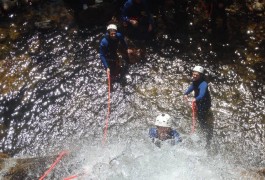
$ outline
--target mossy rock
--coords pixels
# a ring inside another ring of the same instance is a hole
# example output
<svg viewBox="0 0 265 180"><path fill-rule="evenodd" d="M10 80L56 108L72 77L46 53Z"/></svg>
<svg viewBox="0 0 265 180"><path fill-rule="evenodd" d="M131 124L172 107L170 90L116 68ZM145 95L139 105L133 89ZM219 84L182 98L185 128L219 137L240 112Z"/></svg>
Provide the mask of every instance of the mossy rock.
<svg viewBox="0 0 265 180"><path fill-rule="evenodd" d="M8 155L4 153L0 152L0 159L9 158L9 155Z"/></svg>
<svg viewBox="0 0 265 180"><path fill-rule="evenodd" d="M3 58L4 60L8 55L9 57L10 51L10 47L4 44L0 44L0 62Z"/></svg>
<svg viewBox="0 0 265 180"><path fill-rule="evenodd" d="M39 179L38 174L40 174L39 176L46 171L48 166L50 166L56 157L54 156L50 156L46 157L26 158L25 159L7 158L0 158L0 165L2 176L5 180L22 179L30 178L31 179ZM4 167L5 164L11 164L11 166L9 167ZM5 157L6 157L4 153L3 155ZM7 168L4 170L2 169Z"/></svg>
<svg viewBox="0 0 265 180"><path fill-rule="evenodd" d="M9 156L7 154L0 152L0 169L1 171L4 167L5 160L9 158Z"/></svg>

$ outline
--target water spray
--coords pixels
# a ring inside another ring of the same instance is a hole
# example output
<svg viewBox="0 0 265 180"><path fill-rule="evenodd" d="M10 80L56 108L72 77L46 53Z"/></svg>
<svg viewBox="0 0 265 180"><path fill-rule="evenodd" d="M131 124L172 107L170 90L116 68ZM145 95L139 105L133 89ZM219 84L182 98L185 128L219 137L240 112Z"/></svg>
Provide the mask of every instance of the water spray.
<svg viewBox="0 0 265 180"><path fill-rule="evenodd" d="M48 175L54 168L57 164L62 158L64 156L68 154L70 152L66 151L62 151L59 155L55 161L51 166L39 179L40 180L44 180L45 177L48 176Z"/></svg>
<svg viewBox="0 0 265 180"><path fill-rule="evenodd" d="M107 132L109 120L110 114L110 96L111 82L110 73L111 72L107 71L108 81L108 110L106 119L105 124L104 132L103 143L102 141L103 145L104 145L106 141L107 136Z"/></svg>

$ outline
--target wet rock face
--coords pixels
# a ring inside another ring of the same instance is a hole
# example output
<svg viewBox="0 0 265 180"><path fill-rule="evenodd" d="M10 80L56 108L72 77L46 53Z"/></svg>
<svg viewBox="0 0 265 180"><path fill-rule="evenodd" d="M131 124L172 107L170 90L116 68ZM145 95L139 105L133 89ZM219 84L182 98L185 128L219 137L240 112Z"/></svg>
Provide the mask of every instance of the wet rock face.
<svg viewBox="0 0 265 180"><path fill-rule="evenodd" d="M0 12L1 14L6 13L17 8L24 6L30 5L37 4L41 2L41 0L0 0Z"/></svg>
<svg viewBox="0 0 265 180"><path fill-rule="evenodd" d="M35 169L39 172L40 176L53 161L56 157L49 158L45 157L41 158L34 158L19 160L15 160L9 159L8 155L0 153L0 171L7 166L3 165L7 162L15 162L18 164L9 168L5 175L5 179L21 179L21 177L26 177L30 174L29 169ZM78 12L79 23L85 26L90 25L97 24L101 24L109 20L112 16L115 9L112 3L105 3L100 5L90 6L87 10ZM42 16L37 19L33 24L40 29L49 29L55 26L59 27L67 26L69 23L74 21L72 17L64 7L57 7L52 10L47 7L47 11L41 13ZM19 76L5 76L8 77L4 80L8 80L10 85L6 87L5 91L9 91L9 89L20 89L21 84L25 81L27 81L28 76L26 76L29 71L29 67L25 65L27 61L31 61L30 57L24 56L21 58L13 58L12 61L4 60L0 61L0 65L7 70L14 66L18 68L14 70L17 70ZM2 48L0 51L0 60L8 56L11 48L9 44L5 44L3 43L10 40L15 41L21 36L18 26L20 25L14 25L7 28L0 28L0 44ZM17 7L18 0L2 0L0 4L2 9L8 11L13 8ZM146 52L139 51L141 50L134 49L134 53L130 55L131 64L141 61L141 56ZM38 50L37 47L42 42L36 41L35 44L37 45L30 49L33 53ZM265 177L265 170L262 169L257 172ZM25 5L31 2L28 0L18 1ZM35 0L30 1L34 4L41 1ZM260 4L256 4L258 9L262 9ZM1 73L6 75L9 71L5 72L4 69ZM78 0L71 0L78 4ZM19 82L18 84L14 84L11 82ZM34 13L29 17L34 17ZM40 167L37 170L36 167Z"/></svg>
<svg viewBox="0 0 265 180"><path fill-rule="evenodd" d="M254 2L253 7L252 5L253 11L260 12L264 12L265 8L265 6L264 2Z"/></svg>
<svg viewBox="0 0 265 180"><path fill-rule="evenodd" d="M54 161L55 157L56 156L33 158L25 158L21 159L11 158L6 154L2 153L0 153L0 169L1 177L4 177L5 180L18 179L25 179L29 178L32 179L36 179L40 178L35 175L37 174L42 175L50 164ZM34 175L31 174L32 170L38 172Z"/></svg>
<svg viewBox="0 0 265 180"><path fill-rule="evenodd" d="M78 23L82 26L89 26L106 24L107 22L111 20L113 15L115 11L115 7L114 4L110 3L105 3L103 4L98 4L91 6L90 6L85 10L78 13ZM98 18L95 18L96 17Z"/></svg>
<svg viewBox="0 0 265 180"><path fill-rule="evenodd" d="M45 1L41 0L0 0L0 14L4 15L5 14L12 10L24 7L23 11L32 11L30 7L34 6L38 6L38 8L42 8L43 4L60 4L62 8L63 6L67 5L67 8L71 8L74 12L76 19L81 26L89 26L105 24L112 19L113 16L119 14L120 8L123 4L120 0L116 1L108 0L82 0L84 1L76 0L78 1L70 0L49 0ZM253 13L258 13L264 15L265 6L264 1L260 0L258 1L254 0L242 3L238 1L234 1L233 6L237 9L239 14L242 8L242 4L244 4L246 8L246 11L249 11ZM42 19L36 23L35 22L36 27L42 29L49 29L51 26L50 19ZM174 5L174 1L170 0L166 0L164 9L172 9L173 5ZM182 6L178 6L181 7L176 10L180 12L183 8ZM150 6L159 6L154 3ZM194 5L190 5L191 9ZM52 15L56 16L56 12Z"/></svg>
<svg viewBox="0 0 265 180"><path fill-rule="evenodd" d="M0 153L0 159L10 158L9 157L8 155L4 153Z"/></svg>
<svg viewBox="0 0 265 180"><path fill-rule="evenodd" d="M115 13L116 9L116 5L110 2L98 3L94 0L84 0L82 4L80 1L54 0L43 1L39 0L0 0L0 14L5 16L11 11L15 11L20 8L23 12L22 16L27 16L27 18L34 16L38 21L34 23L36 28L43 29L49 29L52 27L54 27L52 23L55 22L62 22L62 18L69 22L69 15L62 17L62 12L57 16L57 14L63 11L67 11L66 9L70 7L75 11L76 19L78 23L82 26L98 25L103 24L109 21ZM35 15L35 11L41 11L45 13L39 18L39 14ZM54 7L49 9L47 7L50 3ZM85 11L83 8L83 5L86 5ZM63 12L64 15L68 13ZM30 16L26 14L31 14ZM61 17L60 21L58 19ZM57 19L55 17L56 15Z"/></svg>
<svg viewBox="0 0 265 180"><path fill-rule="evenodd" d="M0 0L1 9L4 11L8 11L12 9L18 5L18 0L2 0L1 2Z"/></svg>

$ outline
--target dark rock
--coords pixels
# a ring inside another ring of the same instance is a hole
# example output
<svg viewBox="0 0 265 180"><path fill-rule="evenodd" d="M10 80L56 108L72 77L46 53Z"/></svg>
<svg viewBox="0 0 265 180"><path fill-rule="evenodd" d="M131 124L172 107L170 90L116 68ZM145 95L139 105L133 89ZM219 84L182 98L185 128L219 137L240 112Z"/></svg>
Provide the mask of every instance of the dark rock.
<svg viewBox="0 0 265 180"><path fill-rule="evenodd" d="M89 6L87 10L81 11L77 13L77 17L79 25L84 26L104 25L109 21L110 21L115 12L115 5L111 3L100 3L102 4L97 4L90 6Z"/></svg>
<svg viewBox="0 0 265 180"><path fill-rule="evenodd" d="M1 0L0 2L0 6L2 10L6 12L11 10L15 8L15 6L16 8L18 4L18 0Z"/></svg>
<svg viewBox="0 0 265 180"><path fill-rule="evenodd" d="M42 175L53 162L56 157L56 156L43 157L29 158L23 158L19 159L15 158L9 158L7 154L0 153L0 166L1 178L2 176L5 180L22 179L36 179L40 178L36 176L39 174ZM33 174L31 173L34 172Z"/></svg>
<svg viewBox="0 0 265 180"><path fill-rule="evenodd" d="M39 29L49 29L53 27L53 25L51 24L53 24L51 20L44 20L46 21L36 22L33 24Z"/></svg>

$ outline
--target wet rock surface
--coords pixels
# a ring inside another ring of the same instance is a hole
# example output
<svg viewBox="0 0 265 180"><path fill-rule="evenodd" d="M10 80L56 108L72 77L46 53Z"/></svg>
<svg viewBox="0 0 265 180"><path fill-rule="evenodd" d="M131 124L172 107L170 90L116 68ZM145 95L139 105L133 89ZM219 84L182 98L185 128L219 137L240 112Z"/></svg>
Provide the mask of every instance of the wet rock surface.
<svg viewBox="0 0 265 180"><path fill-rule="evenodd" d="M25 179L29 179L27 178L34 179L38 179L48 168L53 162L55 160L56 156L52 157L47 157L27 158L11 158L7 155L2 153L0 153L0 172L1 176L4 180ZM39 177L35 175L39 173ZM33 173L34 171L34 175L29 175Z"/></svg>

